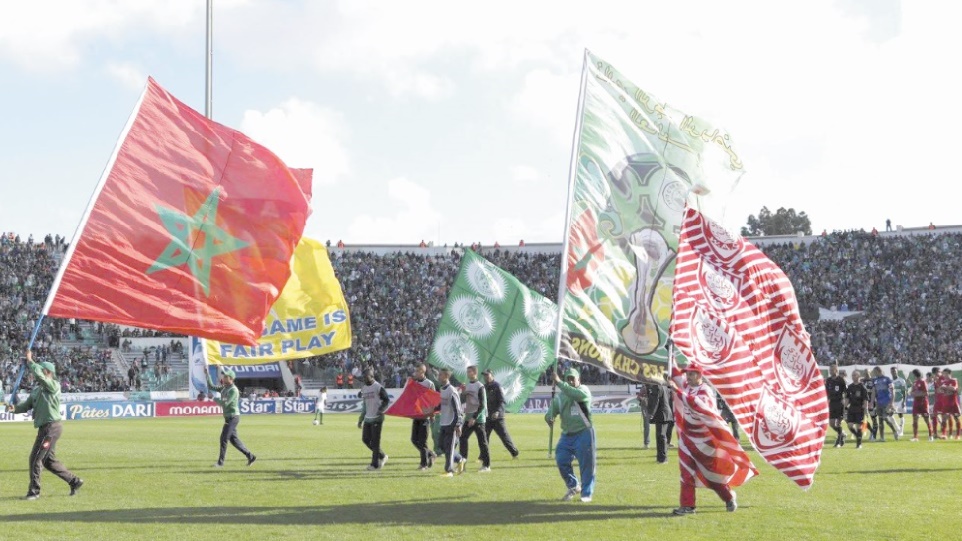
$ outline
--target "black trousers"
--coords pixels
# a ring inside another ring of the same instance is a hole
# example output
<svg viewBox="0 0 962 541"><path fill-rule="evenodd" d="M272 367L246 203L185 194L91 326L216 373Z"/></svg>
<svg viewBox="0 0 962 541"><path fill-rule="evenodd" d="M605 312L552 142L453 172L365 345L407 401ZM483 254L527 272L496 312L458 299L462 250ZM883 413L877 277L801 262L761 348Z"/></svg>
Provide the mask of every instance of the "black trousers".
<svg viewBox="0 0 962 541"><path fill-rule="evenodd" d="M420 467L428 467L429 457L432 452L428 446L428 435L430 424L430 420L426 419L416 419L412 421L411 442L418 451L420 455Z"/></svg>
<svg viewBox="0 0 962 541"><path fill-rule="evenodd" d="M470 427L466 422L462 427L462 434L460 440L460 455L466 460L469 455L469 442L471 434L476 434L479 448L479 456L482 462L483 467L490 467L490 459L489 455L487 437L484 423L476 423Z"/></svg>
<svg viewBox="0 0 962 541"><path fill-rule="evenodd" d="M656 454L656 458L657 462L662 463L667 461L667 448L670 436L674 423L659 422L655 422Z"/></svg>
<svg viewBox="0 0 962 541"><path fill-rule="evenodd" d="M253 456L240 439L237 433L237 427L240 420L240 416L236 415L229 419L225 420L220 437L220 447L218 460L218 464L223 464L226 456L227 444L229 442L240 452L249 459Z"/></svg>
<svg viewBox="0 0 962 541"><path fill-rule="evenodd" d="M365 421L363 425L362 436L362 441L372 452L371 466L380 467L380 460L384 458L385 454L380 450L380 445L382 426L382 422L373 422L369 423Z"/></svg>
<svg viewBox="0 0 962 541"><path fill-rule="evenodd" d="M641 416L642 417L643 439L643 443L646 448L650 445L650 430L651 426L650 421L647 415L643 413Z"/></svg>
<svg viewBox="0 0 962 541"><path fill-rule="evenodd" d="M488 419L485 425L485 434L486 438L490 443L490 436L493 430L497 434L505 447L513 457L518 456L519 452L506 428L505 420L502 417L497 419Z"/></svg>
<svg viewBox="0 0 962 541"><path fill-rule="evenodd" d="M454 464L459 463L464 460L458 452L456 443L458 442L455 435L456 426L454 424L447 426L440 426L441 448L445 455L445 472L452 472Z"/></svg>
<svg viewBox="0 0 962 541"><path fill-rule="evenodd" d="M40 427L30 457L30 481L27 495L39 495L41 490L40 481L41 471L45 468L72 486L79 479L63 466L57 459L55 455L55 447L62 433L62 422L56 421Z"/></svg>

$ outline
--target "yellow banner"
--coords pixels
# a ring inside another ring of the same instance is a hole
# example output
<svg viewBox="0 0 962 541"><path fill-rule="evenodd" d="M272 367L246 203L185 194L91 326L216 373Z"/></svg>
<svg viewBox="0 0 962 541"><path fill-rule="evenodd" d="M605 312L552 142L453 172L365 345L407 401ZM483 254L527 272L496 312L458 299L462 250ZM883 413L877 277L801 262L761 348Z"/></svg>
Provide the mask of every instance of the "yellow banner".
<svg viewBox="0 0 962 541"><path fill-rule="evenodd" d="M349 348L352 342L352 336L348 306L324 245L312 239L302 238L295 250L292 262L292 274L279 297L272 307L257 346L234 345L210 340L206 340L208 359L211 364L249 365L321 355Z"/></svg>

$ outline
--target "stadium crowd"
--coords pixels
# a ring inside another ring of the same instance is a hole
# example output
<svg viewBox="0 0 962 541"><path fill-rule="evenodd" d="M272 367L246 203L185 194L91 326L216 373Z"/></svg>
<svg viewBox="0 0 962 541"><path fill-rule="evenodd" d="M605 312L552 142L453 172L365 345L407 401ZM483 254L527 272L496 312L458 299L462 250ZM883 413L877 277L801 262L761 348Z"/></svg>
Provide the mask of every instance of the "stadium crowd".
<svg viewBox="0 0 962 541"><path fill-rule="evenodd" d="M808 244L795 242L762 246L762 250L786 272L795 287L800 304L825 308L847 317L817 321L817 311L803 311L818 361L822 364L838 361L840 365L901 363L935 365L957 362L962 352L962 320L952 316L962 311L962 278L953 267L962 255L962 235L955 233L883 236L862 232L840 232L826 235ZM438 320L460 262L459 251L427 255L415 249L385 255L332 249L332 261L351 309L354 344L349 351L289 363L295 374L332 381L339 372L359 383L361 370L371 366L386 385L399 387L428 354ZM42 243L5 234L0 237L0 375L8 389L17 373L20 352L25 348L66 246L64 238L47 236ZM91 348L61 347L59 343L79 339L78 321L46 318L38 336L38 357L54 360L74 389L102 391L131 387L124 374L111 374L105 355ZM559 255L484 248L483 255L550 299L556 296L559 267ZM155 331L120 330L116 325L93 325L98 338L112 347L122 347L132 336L169 336ZM586 366L581 377L587 384L624 383L616 377Z"/></svg>

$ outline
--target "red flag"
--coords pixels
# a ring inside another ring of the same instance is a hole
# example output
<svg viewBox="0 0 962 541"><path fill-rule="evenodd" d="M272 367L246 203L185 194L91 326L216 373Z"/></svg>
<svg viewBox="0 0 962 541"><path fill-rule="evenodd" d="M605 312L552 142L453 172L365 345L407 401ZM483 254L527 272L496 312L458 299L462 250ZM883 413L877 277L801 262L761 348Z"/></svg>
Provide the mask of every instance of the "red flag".
<svg viewBox="0 0 962 541"><path fill-rule="evenodd" d="M48 297L43 313L58 317L87 319L189 334L230 343L256 344L268 312L290 275L290 261L310 213L311 170L290 170L277 156L239 132L205 118L150 80L130 119L88 207Z"/></svg>
<svg viewBox="0 0 962 541"><path fill-rule="evenodd" d="M423 419L429 416L440 405L441 399L440 393L423 386L409 378L407 383L401 394L384 413L389 415L414 419Z"/></svg>
<svg viewBox="0 0 962 541"><path fill-rule="evenodd" d="M804 489L809 487L820 461L828 414L823 378L817 368L808 335L804 329L791 283L781 270L751 243L730 233L693 209L688 209L684 219L679 246L673 295L675 313L671 330L673 340L689 361L702 368L706 377L722 396L762 457Z"/></svg>
<svg viewBox="0 0 962 541"><path fill-rule="evenodd" d="M678 435L679 465L683 484L712 488L719 486L736 488L758 473L739 443L718 411L713 392L704 384L697 387L688 386L682 371L676 369L672 376L678 388L674 394L674 415Z"/></svg>

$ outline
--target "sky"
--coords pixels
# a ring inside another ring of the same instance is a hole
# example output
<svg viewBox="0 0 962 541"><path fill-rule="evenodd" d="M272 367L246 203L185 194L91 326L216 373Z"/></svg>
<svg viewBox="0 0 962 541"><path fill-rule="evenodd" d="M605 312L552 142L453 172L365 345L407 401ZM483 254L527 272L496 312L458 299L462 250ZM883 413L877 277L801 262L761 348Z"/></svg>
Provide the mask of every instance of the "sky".
<svg viewBox="0 0 962 541"><path fill-rule="evenodd" d="M957 169L962 89L958 69L960 2L923 0L699 1L489 1L479 4L426 0L389 1L214 0L213 118L268 146L292 167L314 167L314 210L304 234L323 241L369 244L561 242L570 156L584 48L609 61L634 83L685 112L706 118L731 132L747 169L727 212L746 217L765 206L808 212L815 230L884 227L885 219L906 226L961 224L962 179ZM0 230L41 237L48 233L71 237L149 74L181 100L204 111L205 0L50 0L0 3Z"/></svg>

